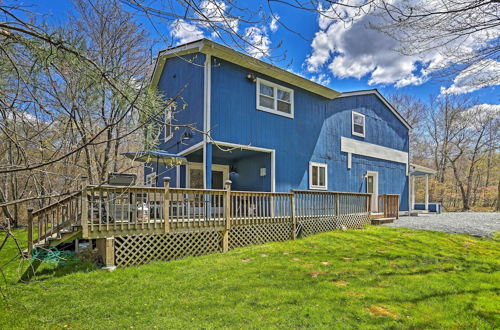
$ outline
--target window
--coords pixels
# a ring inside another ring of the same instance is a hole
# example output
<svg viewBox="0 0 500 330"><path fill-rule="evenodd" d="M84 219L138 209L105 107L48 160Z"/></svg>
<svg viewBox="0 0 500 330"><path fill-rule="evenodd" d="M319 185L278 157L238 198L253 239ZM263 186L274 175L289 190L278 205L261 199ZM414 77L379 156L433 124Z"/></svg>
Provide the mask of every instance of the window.
<svg viewBox="0 0 500 330"><path fill-rule="evenodd" d="M172 121L172 107L167 107L164 112L164 132L163 130L164 142L165 142L169 140L173 137L173 129L171 125Z"/></svg>
<svg viewBox="0 0 500 330"><path fill-rule="evenodd" d="M147 174L145 178L145 186L150 186L148 187L156 186L156 172L152 172L148 174Z"/></svg>
<svg viewBox="0 0 500 330"><path fill-rule="evenodd" d="M294 114L293 103L293 90L261 79L257 77L257 109L268 112L292 118Z"/></svg>
<svg viewBox="0 0 500 330"><path fill-rule="evenodd" d="M327 184L327 164L323 163L309 162L309 189L316 189L327 190L328 185Z"/></svg>
<svg viewBox="0 0 500 330"><path fill-rule="evenodd" d="M361 114L356 112L352 112L352 135L363 137L365 137L365 116Z"/></svg>

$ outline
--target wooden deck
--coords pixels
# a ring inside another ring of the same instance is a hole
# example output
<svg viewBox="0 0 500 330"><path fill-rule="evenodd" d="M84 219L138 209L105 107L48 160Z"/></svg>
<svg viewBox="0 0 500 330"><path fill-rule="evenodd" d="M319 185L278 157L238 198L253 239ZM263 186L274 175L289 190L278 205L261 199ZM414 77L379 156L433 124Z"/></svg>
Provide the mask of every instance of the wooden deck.
<svg viewBox="0 0 500 330"><path fill-rule="evenodd" d="M167 180L164 188L148 187L88 186L80 192L63 199L35 212L29 211L29 255L34 247L48 246L72 237L96 240L98 247L105 250L102 258L115 265L117 259L121 266L146 262L150 260L175 258L179 249L191 255L203 254L207 251L226 251L231 248L276 240L286 240L334 229L359 227L370 222L370 194L356 193L304 191L297 190L287 193L232 191L229 184L222 190L170 188ZM389 205L389 197L385 197L384 210L393 212L393 207Z"/></svg>

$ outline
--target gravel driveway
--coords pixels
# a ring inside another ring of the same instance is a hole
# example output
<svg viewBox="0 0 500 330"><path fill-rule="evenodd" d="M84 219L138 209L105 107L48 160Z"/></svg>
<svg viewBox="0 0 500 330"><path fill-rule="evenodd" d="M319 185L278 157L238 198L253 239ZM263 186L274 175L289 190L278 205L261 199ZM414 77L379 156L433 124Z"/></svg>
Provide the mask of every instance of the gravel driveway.
<svg viewBox="0 0 500 330"><path fill-rule="evenodd" d="M495 213L453 212L438 215L410 216L404 216L390 224L385 224L385 226L438 231L452 233L462 233L477 236L488 237L492 237L493 233L500 230L500 213Z"/></svg>

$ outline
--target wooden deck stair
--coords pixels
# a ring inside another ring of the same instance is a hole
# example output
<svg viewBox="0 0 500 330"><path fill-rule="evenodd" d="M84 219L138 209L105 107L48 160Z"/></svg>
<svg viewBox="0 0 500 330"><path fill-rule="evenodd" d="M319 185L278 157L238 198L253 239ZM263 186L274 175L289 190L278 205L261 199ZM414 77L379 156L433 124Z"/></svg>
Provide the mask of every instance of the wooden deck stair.
<svg viewBox="0 0 500 330"><path fill-rule="evenodd" d="M389 223L393 223L396 218L372 218L371 220L371 224L374 225L379 225Z"/></svg>

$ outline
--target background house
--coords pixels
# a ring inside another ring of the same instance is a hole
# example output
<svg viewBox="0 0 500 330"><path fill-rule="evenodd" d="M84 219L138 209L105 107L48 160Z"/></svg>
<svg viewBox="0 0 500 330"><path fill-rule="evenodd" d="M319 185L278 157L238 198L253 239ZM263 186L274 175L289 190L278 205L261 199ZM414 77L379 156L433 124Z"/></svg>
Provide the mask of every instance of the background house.
<svg viewBox="0 0 500 330"><path fill-rule="evenodd" d="M292 189L312 189L354 192L369 192L375 194L400 194L400 211L409 210L409 123L375 90L340 93L311 81L208 40L204 39L160 52L152 83L168 98L176 98L177 105L172 122L177 125L191 125L195 130L185 126L175 130L165 126L161 136L160 149L186 157L190 163L170 169L160 167L157 173L152 173L152 167L146 167L146 176L172 177L172 186L221 189L225 180L231 178L234 190L265 191L288 191ZM172 118L166 116L167 123ZM373 206L376 210L375 197Z"/></svg>

